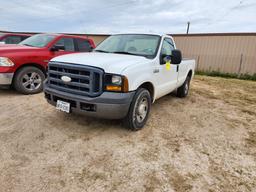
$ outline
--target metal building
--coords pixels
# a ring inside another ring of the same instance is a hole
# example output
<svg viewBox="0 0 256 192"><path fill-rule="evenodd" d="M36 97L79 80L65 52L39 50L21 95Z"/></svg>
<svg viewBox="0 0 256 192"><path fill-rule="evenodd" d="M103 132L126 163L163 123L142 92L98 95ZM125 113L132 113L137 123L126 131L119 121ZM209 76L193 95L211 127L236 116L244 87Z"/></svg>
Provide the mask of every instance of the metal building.
<svg viewBox="0 0 256 192"><path fill-rule="evenodd" d="M178 48L182 50L185 57L194 58L197 60L197 70L204 71L218 71L228 73L246 74L247 73L252 75L256 73L256 33L240 33L238 34L202 34L180 35L173 35L176 42Z"/></svg>

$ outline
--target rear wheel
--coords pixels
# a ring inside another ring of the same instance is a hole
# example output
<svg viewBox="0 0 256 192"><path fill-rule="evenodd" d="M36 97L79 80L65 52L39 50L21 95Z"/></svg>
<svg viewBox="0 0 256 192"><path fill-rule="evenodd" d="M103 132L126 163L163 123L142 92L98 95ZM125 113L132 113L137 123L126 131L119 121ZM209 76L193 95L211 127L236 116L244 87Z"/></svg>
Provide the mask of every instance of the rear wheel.
<svg viewBox="0 0 256 192"><path fill-rule="evenodd" d="M128 113L126 117L124 119L125 126L134 131L136 131L142 129L144 125L145 125L148 118L149 113L151 108L151 99L149 91L143 88L139 88L136 92L136 94L135 94Z"/></svg>
<svg viewBox="0 0 256 192"><path fill-rule="evenodd" d="M185 81L182 86L177 89L177 96L181 98L185 97L187 96L189 92L190 84L191 77L189 76L188 75Z"/></svg>
<svg viewBox="0 0 256 192"><path fill-rule="evenodd" d="M14 86L17 91L23 94L35 94L41 92L43 88L43 81L45 80L45 76L43 72L39 69L37 67L29 66L30 67L25 67L19 70L15 76L14 81Z"/></svg>

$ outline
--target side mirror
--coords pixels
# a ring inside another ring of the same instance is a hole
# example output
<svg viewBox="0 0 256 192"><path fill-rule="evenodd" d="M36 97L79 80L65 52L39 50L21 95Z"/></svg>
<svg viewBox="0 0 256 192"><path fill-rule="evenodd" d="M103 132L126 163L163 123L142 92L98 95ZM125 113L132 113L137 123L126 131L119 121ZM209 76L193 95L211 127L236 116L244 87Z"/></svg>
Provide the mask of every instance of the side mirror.
<svg viewBox="0 0 256 192"><path fill-rule="evenodd" d="M177 50L172 50L172 55L170 55L162 54L161 57L160 61L161 65L165 64L169 61L172 63L170 64L175 64L177 65L181 63L182 59L182 55L181 51L176 49Z"/></svg>
<svg viewBox="0 0 256 192"><path fill-rule="evenodd" d="M65 47L62 45L55 45L49 49L51 50L49 51L54 51L65 50Z"/></svg>
<svg viewBox="0 0 256 192"><path fill-rule="evenodd" d="M94 48L91 46L90 45L89 52L93 52Z"/></svg>
<svg viewBox="0 0 256 192"><path fill-rule="evenodd" d="M180 64L182 60L182 54L180 50L175 49L175 50L172 51L171 59L171 63L174 64Z"/></svg>

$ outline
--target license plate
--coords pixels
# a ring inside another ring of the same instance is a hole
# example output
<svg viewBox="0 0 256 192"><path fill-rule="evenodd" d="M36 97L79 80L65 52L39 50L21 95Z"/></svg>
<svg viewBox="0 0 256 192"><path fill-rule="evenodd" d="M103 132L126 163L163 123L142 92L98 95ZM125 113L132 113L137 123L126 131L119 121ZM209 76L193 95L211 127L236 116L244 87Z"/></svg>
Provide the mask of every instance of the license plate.
<svg viewBox="0 0 256 192"><path fill-rule="evenodd" d="M56 109L57 109L64 112L69 113L70 113L70 103L59 100L57 100Z"/></svg>

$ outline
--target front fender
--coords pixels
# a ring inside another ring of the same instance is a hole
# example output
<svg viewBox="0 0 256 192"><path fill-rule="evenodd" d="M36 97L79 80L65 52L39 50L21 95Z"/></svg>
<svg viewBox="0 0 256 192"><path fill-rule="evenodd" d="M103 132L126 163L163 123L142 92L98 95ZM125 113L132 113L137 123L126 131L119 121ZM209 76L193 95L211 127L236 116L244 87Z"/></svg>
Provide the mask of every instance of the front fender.
<svg viewBox="0 0 256 192"><path fill-rule="evenodd" d="M155 84L153 70L157 64L158 63L154 60L151 60L151 61L135 65L131 65L125 69L122 73L124 75L128 78L129 86L129 91L136 91L143 83L147 83L148 82L152 84L155 92ZM154 100L155 98L155 93L154 95Z"/></svg>

